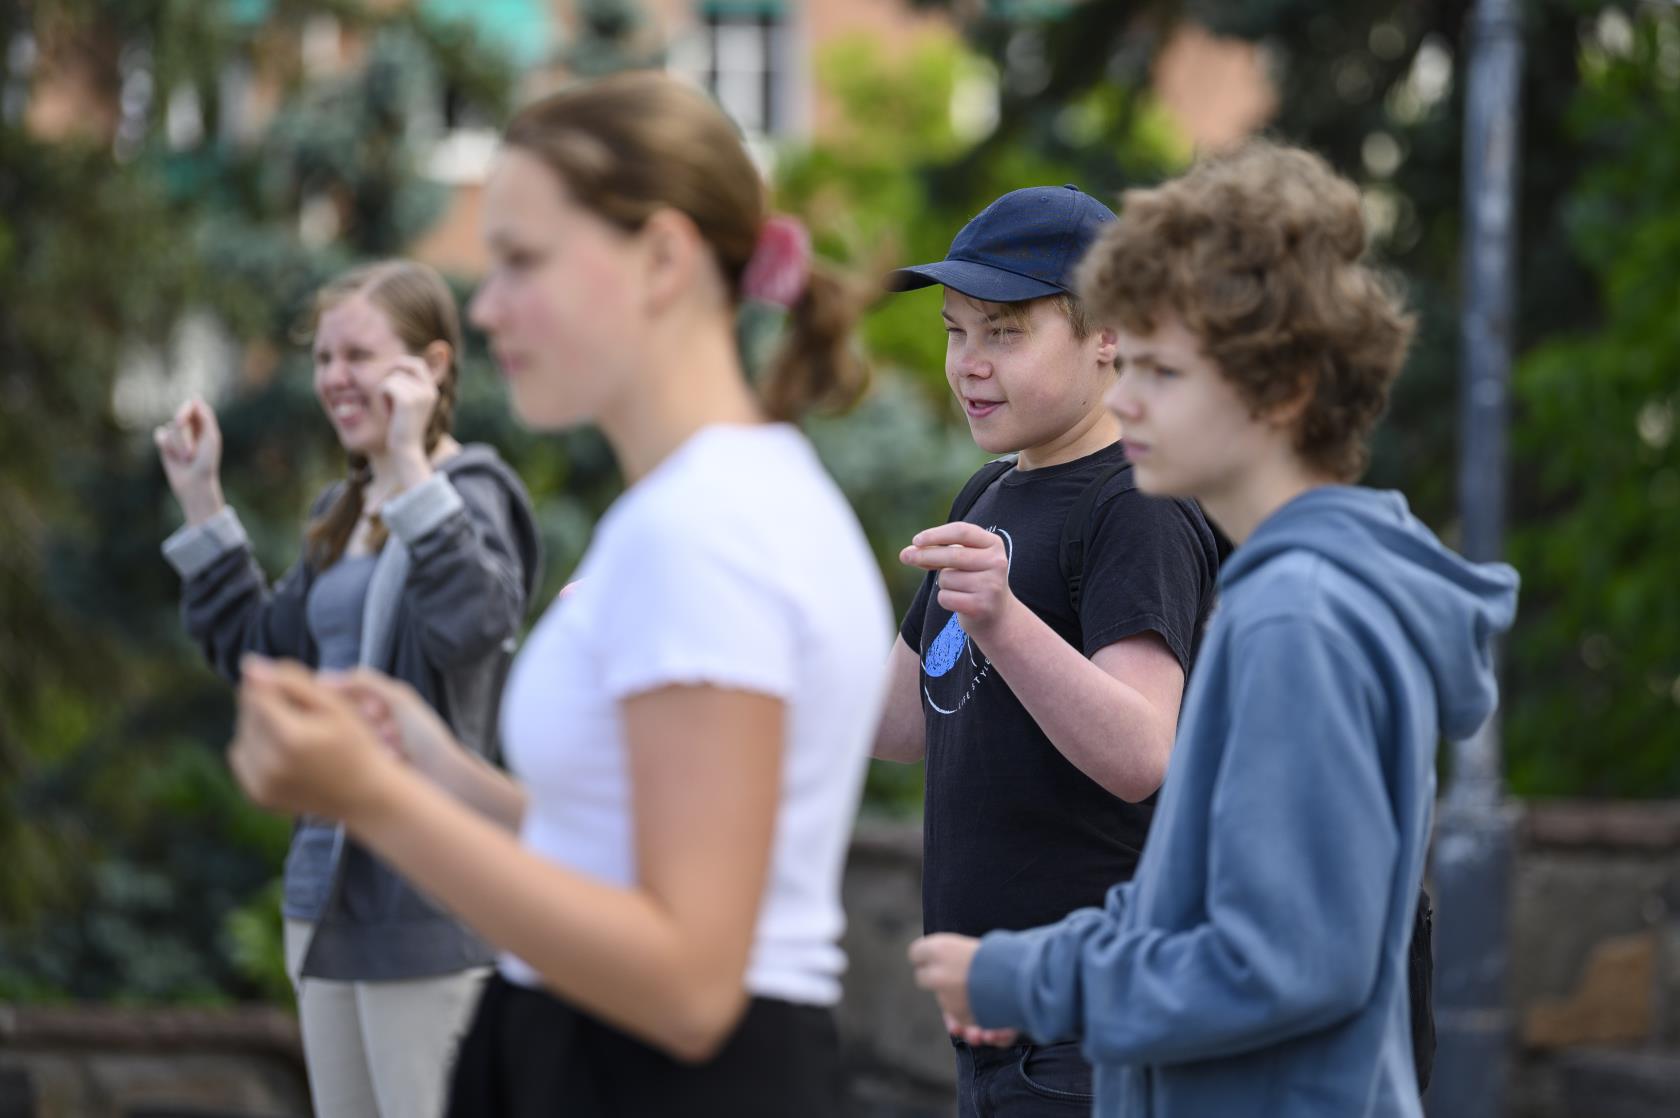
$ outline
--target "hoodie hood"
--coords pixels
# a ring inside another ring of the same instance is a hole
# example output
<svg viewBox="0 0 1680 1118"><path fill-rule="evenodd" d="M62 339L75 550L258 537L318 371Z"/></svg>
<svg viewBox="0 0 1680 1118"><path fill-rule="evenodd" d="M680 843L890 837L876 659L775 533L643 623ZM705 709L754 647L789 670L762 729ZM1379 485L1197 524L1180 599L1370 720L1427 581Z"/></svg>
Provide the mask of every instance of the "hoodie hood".
<svg viewBox="0 0 1680 1118"><path fill-rule="evenodd" d="M510 494L511 525L521 561L526 602L535 601L542 570L541 541L528 495L518 477L493 447L486 444L474 443L463 445L458 453L445 460L439 470L453 478L476 474L491 477Z"/></svg>
<svg viewBox="0 0 1680 1118"><path fill-rule="evenodd" d="M1219 585L1223 593L1282 553L1306 550L1322 556L1388 603L1432 676L1438 700L1441 733L1459 740L1475 732L1493 711L1498 699L1493 657L1495 636L1511 627L1515 612L1519 578L1514 568L1502 563L1474 564L1443 546L1429 529L1412 515L1402 494L1348 486L1330 486L1312 489L1289 502L1265 520L1220 570Z"/></svg>

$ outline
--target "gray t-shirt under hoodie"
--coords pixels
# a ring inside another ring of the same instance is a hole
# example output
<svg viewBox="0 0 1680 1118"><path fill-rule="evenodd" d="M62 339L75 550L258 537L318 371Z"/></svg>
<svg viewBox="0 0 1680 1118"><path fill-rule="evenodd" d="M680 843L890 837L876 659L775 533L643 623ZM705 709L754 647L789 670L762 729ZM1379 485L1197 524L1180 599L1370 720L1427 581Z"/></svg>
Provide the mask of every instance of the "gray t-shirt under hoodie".
<svg viewBox="0 0 1680 1118"><path fill-rule="evenodd" d="M320 670L350 670L360 662L364 605L378 555L344 557L318 576L307 596L306 623L318 649ZM319 917L331 885L337 829L333 824L308 815L301 819L286 858L283 877L282 908L285 918L312 921Z"/></svg>

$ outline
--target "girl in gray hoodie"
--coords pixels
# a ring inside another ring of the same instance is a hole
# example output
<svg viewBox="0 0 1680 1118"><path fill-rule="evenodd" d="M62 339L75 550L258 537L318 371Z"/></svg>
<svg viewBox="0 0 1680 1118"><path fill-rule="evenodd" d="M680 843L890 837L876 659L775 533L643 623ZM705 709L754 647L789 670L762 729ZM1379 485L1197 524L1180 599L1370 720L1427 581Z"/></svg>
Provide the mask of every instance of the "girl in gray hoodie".
<svg viewBox="0 0 1680 1118"><path fill-rule="evenodd" d="M519 480L488 445L460 445L451 435L461 342L457 307L445 282L426 265L395 259L355 270L318 293L312 344L315 391L350 459L350 473L319 496L309 513L300 561L272 587L257 564L236 513L222 501L219 472L222 441L214 413L203 401L190 400L156 436L166 474L188 522L164 544L165 555L182 576L184 624L217 672L237 685L245 653L290 657L324 669L377 668L411 684L471 750L494 756L497 706L514 641L539 574L539 548L528 499ZM493 955L482 941L328 820L299 817L285 865L283 907L287 968L295 984L315 1112L323 1118L429 1116L440 1111L444 1070Z"/></svg>

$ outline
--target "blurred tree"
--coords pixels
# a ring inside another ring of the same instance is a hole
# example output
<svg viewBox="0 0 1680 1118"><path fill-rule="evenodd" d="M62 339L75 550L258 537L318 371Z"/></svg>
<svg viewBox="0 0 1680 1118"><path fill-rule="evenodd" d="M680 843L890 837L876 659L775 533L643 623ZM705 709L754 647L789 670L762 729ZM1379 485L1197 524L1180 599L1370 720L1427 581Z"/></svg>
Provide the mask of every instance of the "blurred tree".
<svg viewBox="0 0 1680 1118"><path fill-rule="evenodd" d="M1159 53L1183 21L1195 21L1216 34L1250 40L1262 47L1279 100L1269 131L1320 152L1365 189L1369 222L1380 258L1403 276L1423 318L1419 342L1375 449L1372 483L1404 486L1425 518L1449 528L1453 520L1459 192L1461 176L1463 39L1468 0L1416 4L1400 0L1363 0L1329 7L1311 0L1092 0L1078 5L918 0L922 5L951 7L972 42L997 63L1002 79L998 128L946 174L959 175L991 149L1061 151L1084 164L1095 182L1146 182L1171 168L1127 158L1105 138L1069 129L1066 107L1093 89L1129 91L1128 104L1141 104ZM1530 340L1560 326L1588 321L1596 304L1562 222L1562 200L1579 167L1580 140L1557 127L1576 87L1581 42L1595 34L1594 16L1608 6L1593 0L1543 0L1525 6L1527 51L1522 213L1524 263L1544 266L1547 283L1524 285L1520 335Z"/></svg>
<svg viewBox="0 0 1680 1118"><path fill-rule="evenodd" d="M1673 377L1658 355L1673 357L1673 272L1650 271L1675 187L1674 77L1680 55L1673 5L1539 0L1522 6L1524 47L1516 336L1519 351L1539 347L1518 366L1513 434L1510 554L1524 574L1523 600L1509 644L1505 741L1509 784L1519 795L1680 795L1675 680L1680 674L1680 638L1670 584L1674 537L1662 538L1654 502L1675 459L1660 433ZM1236 5L1209 1L1188 5L1216 30L1257 40L1271 53L1281 92L1276 131L1319 150L1362 183L1379 254L1402 274L1421 317L1420 339L1377 438L1371 482L1405 489L1422 516L1455 536L1455 492L1463 83L1469 2L1414 4L1383 0L1330 7L1292 0ZM1629 300L1636 291L1657 300L1669 293L1669 317ZM1559 335L1580 337L1579 343L1547 344Z"/></svg>
<svg viewBox="0 0 1680 1118"><path fill-rule="evenodd" d="M1365 189L1368 219L1379 258L1402 276L1420 316L1420 333L1405 375L1396 386L1390 416L1379 430L1370 481L1405 489L1422 517L1455 535L1460 208L1464 66L1468 55L1468 0L1422 4L1375 0L1331 7L1290 0L1238 5L1211 0L1191 0L1186 9L1216 31L1253 40L1266 49L1280 96L1274 131L1317 150ZM1520 350L1553 331L1591 323L1597 302L1564 220L1567 195L1590 154L1562 124L1580 80L1581 48L1596 36L1596 14L1610 7L1595 0L1541 0L1523 6L1524 67L1518 241L1523 273L1536 279L1519 287L1515 340ZM1518 468L1512 506L1526 508L1525 471Z"/></svg>
<svg viewBox="0 0 1680 1118"><path fill-rule="evenodd" d="M1523 603L1510 644L1507 744L1512 788L1526 794L1680 795L1675 683L1680 661L1671 573L1673 541L1657 528L1675 477L1668 431L1674 399L1663 391L1674 314L1656 311L1668 277L1653 246L1665 244L1664 200L1674 197L1673 75L1680 66L1673 5L1589 0L1536 0L1523 6L1524 65L1519 249L1522 273L1516 327L1518 348L1541 347L1521 368L1514 425L1511 549L1525 576ZM1470 0L1361 0L1332 6L1309 0L1090 0L1078 5L918 0L949 9L1004 76L999 128L952 169L983 159L987 148L1054 147L1056 109L1092 87L1141 88L1172 29L1186 18L1262 47L1279 97L1270 133L1316 149L1361 184L1378 257L1401 276L1420 315L1420 335L1375 444L1369 483L1405 489L1419 515L1455 539L1460 194L1462 178L1462 92ZM1542 345L1559 334L1579 341Z"/></svg>
<svg viewBox="0 0 1680 1118"><path fill-rule="evenodd" d="M227 439L224 478L272 572L293 560L307 495L343 463L310 391L306 361L285 347L315 286L353 261L398 251L434 218L445 196L418 173L426 106L445 83L495 114L506 99L506 67L464 32L406 6L376 13L355 2L202 4L49 0L0 13L0 93L0 301L0 626L0 766L9 790L0 814L0 995L200 999L247 991L228 917L271 881L286 843L286 823L253 811L236 795L214 750L230 726L228 695L187 645L175 617L176 585L156 546L179 520L150 446L149 425L189 390L217 393ZM29 124L31 91L68 84L105 112L50 137ZM366 45L365 64L343 72L309 63L303 30L326 16ZM483 370L469 370L461 425L505 424L505 408L486 406ZM254 137L243 107L254 84L281 95L273 126ZM194 362L219 364L200 382L183 373ZM577 527L550 509L549 527L568 534ZM207 330L209 357L193 354Z"/></svg>
<svg viewBox="0 0 1680 1118"><path fill-rule="evenodd" d="M1518 366L1515 389L1524 414L1516 447L1529 469L1527 515L1512 527L1512 556L1524 573L1523 626L1510 644L1509 769L1514 786L1539 794L1680 796L1680 592L1676 588L1676 557L1680 555L1680 445L1674 428L1680 407L1680 168L1680 8L1650 4L1606 26L1583 58L1583 80L1566 117L1566 132L1583 153L1583 168L1561 214L1576 252L1591 271L1602 320L1536 345Z"/></svg>

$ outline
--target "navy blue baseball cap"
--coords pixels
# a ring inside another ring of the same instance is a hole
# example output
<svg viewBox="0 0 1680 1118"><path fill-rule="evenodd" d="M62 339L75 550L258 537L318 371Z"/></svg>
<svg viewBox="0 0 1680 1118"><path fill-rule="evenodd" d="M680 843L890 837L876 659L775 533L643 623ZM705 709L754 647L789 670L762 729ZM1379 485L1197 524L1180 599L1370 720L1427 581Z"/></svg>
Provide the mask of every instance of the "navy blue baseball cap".
<svg viewBox="0 0 1680 1118"><path fill-rule="evenodd" d="M944 261L898 269L888 274L884 283L889 291L904 291L940 284L976 299L1010 304L1056 294L1072 294L1076 267L1105 224L1116 220L1116 215L1105 205L1072 185L1023 188L1004 194L958 231Z"/></svg>

